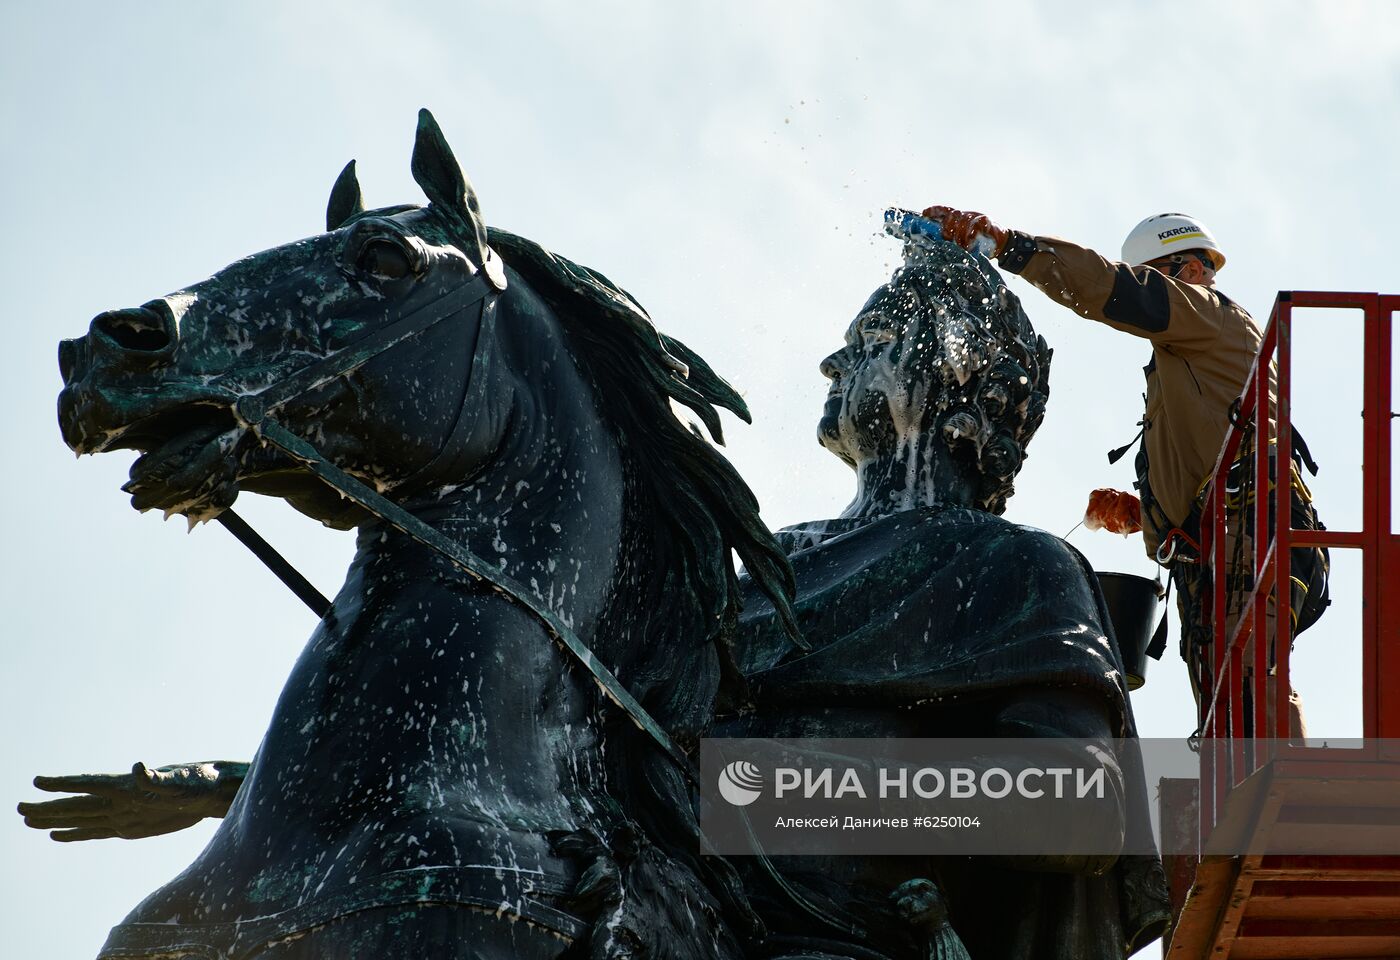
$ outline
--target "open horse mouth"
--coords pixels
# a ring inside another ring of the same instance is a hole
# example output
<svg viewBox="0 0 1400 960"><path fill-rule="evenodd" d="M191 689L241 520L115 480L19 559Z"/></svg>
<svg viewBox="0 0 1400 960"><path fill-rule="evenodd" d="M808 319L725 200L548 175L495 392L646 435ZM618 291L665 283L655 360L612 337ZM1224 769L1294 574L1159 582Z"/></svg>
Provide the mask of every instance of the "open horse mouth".
<svg viewBox="0 0 1400 960"><path fill-rule="evenodd" d="M206 403L182 404L138 419L124 426L102 427L82 414L93 407L74 403L72 415L63 417L65 439L73 433L80 433L84 440L69 445L82 454L128 449L142 453L131 465L128 482L121 489L131 495L132 506L141 511L160 509L168 516L179 512L193 519L210 519L236 499L240 449L247 430L236 423L229 408Z"/></svg>
<svg viewBox="0 0 1400 960"><path fill-rule="evenodd" d="M185 392L174 384L134 384L127 386L110 386L95 384L86 376L67 382L58 399L58 419L64 442L78 454L93 454L125 449L147 452L172 437L202 424L221 424L225 430L235 424L231 409L232 399L203 388Z"/></svg>
<svg viewBox="0 0 1400 960"><path fill-rule="evenodd" d="M243 427L204 422L172 437L136 459L129 471L130 480L121 488L132 497L132 506L138 510L161 509L168 516L175 513L184 514L192 520L210 519L234 502L238 493L240 451L248 449L242 442L247 433Z"/></svg>
<svg viewBox="0 0 1400 960"><path fill-rule="evenodd" d="M64 442L79 455L130 449L143 454L131 465L130 480L122 489L132 495L132 505L140 510L157 509L198 518L210 517L233 502L236 495L237 449L244 432L232 415L230 401L204 385L137 379L104 383L107 377L87 363L85 339L64 342L60 352L60 365L66 384L58 398L58 418Z"/></svg>

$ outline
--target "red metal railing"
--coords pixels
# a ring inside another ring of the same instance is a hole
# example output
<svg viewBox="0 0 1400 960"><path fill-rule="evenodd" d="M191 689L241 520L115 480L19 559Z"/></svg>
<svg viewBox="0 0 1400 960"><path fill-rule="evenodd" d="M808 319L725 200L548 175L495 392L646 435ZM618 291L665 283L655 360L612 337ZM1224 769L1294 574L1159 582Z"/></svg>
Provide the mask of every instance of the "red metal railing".
<svg viewBox="0 0 1400 960"><path fill-rule="evenodd" d="M1348 760L1400 759L1377 756L1379 738L1400 738L1400 694L1382 699L1382 677L1400 683L1400 537L1391 534L1391 376L1392 316L1400 307L1400 296L1369 293L1281 292L1275 302L1261 347L1208 486L1202 522L1202 560L1211 590L1203 614L1212 644L1200 667L1201 825L1203 839L1217 823L1229 791L1272 759L1334 759L1341 751L1286 744L1289 738L1290 556L1291 548L1320 547L1361 550L1363 559L1361 592L1363 749L1343 751ZM1364 317L1362 529L1358 531L1294 530L1291 524L1291 330L1295 308L1359 309ZM1227 477L1238 458L1252 474L1253 501L1227 508ZM1253 530L1245 569L1231 571L1227 550L1245 530ZM1252 571L1252 587L1227 594L1227 571L1247 578ZM1252 431L1252 443L1241 458L1241 444ZM1228 621L1231 603L1238 611L1233 625Z"/></svg>

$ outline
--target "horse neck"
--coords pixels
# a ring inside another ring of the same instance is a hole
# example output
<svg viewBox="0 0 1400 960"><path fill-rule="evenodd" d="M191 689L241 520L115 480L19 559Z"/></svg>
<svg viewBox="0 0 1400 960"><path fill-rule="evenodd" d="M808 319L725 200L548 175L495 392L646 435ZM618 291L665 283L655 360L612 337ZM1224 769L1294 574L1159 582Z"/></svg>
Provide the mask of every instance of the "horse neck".
<svg viewBox="0 0 1400 960"><path fill-rule="evenodd" d="M469 574L384 523L376 521L362 525L350 577L336 605L346 618L344 635L402 636L402 623L411 623L411 642L395 642L390 650L397 682L414 689L451 681L435 698L444 719L452 715L473 732L472 762L499 775L498 785L523 810L534 810L539 823L559 825L556 808L588 782L601 782L601 764L588 761L602 745L595 719L596 700L586 675L569 663L540 620L513 599L475 586ZM568 379L561 385L555 372L554 388L538 386L527 403L517 405L515 419L491 465L467 483L404 503L407 509L537 595L589 645L608 604L622 531L623 484L617 445L587 404L578 403Z"/></svg>
<svg viewBox="0 0 1400 960"><path fill-rule="evenodd" d="M434 494L405 504L411 511L534 593L581 636L588 637L608 602L623 529L622 468L616 442L597 415L578 371L568 366L521 377L535 387L527 401L516 405L504 440L489 466L465 483L441 486ZM374 539L383 539L379 524L371 524L360 539L374 549Z"/></svg>

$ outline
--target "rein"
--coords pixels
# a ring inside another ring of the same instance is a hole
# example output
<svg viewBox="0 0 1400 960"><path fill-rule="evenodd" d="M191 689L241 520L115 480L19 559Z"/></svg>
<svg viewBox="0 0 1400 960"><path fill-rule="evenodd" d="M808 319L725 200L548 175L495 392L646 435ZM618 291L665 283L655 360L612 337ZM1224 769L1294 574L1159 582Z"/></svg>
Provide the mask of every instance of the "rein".
<svg viewBox="0 0 1400 960"><path fill-rule="evenodd" d="M484 321L507 282L498 256L492 250L481 271L471 281L411 311L385 327L259 391L238 396L231 409L236 419L263 443L274 447L301 463L327 485L410 538L437 552L469 575L485 583L534 614L567 652L586 669L605 697L618 706L637 727L647 734L693 784L698 784L698 775L687 755L566 623L521 583L328 461L313 445L270 416L286 403L351 373L366 362L443 321L479 305L479 319ZM253 550L285 582L284 574L261 551Z"/></svg>

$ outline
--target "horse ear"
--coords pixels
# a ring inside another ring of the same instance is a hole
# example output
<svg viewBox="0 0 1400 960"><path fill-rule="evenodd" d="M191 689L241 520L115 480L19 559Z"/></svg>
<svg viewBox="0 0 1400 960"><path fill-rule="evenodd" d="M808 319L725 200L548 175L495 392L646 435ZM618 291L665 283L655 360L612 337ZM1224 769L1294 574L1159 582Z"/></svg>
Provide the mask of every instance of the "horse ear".
<svg viewBox="0 0 1400 960"><path fill-rule="evenodd" d="M411 164L412 174L434 208L454 219L467 229L474 240L481 263L487 260L487 232L476 193L453 154L432 114L425 108L419 111L416 137Z"/></svg>
<svg viewBox="0 0 1400 960"><path fill-rule="evenodd" d="M326 228L328 232L337 229L354 216L364 211L361 189L356 176L356 162L352 159L343 169L333 185L326 212Z"/></svg>

